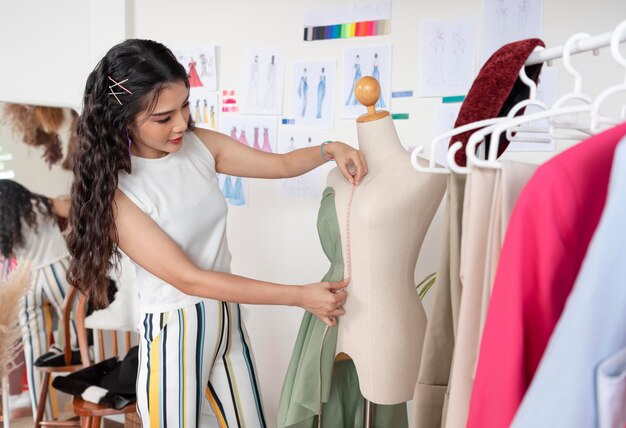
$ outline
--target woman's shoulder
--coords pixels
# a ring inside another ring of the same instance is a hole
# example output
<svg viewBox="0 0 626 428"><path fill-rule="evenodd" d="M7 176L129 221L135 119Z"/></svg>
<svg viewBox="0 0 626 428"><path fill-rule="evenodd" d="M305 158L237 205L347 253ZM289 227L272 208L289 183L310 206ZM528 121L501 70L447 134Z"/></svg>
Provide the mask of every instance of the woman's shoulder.
<svg viewBox="0 0 626 428"><path fill-rule="evenodd" d="M186 133L187 138L193 151L209 160L214 166L215 162L215 153L216 141L221 134L215 131L195 127L193 130L188 130Z"/></svg>

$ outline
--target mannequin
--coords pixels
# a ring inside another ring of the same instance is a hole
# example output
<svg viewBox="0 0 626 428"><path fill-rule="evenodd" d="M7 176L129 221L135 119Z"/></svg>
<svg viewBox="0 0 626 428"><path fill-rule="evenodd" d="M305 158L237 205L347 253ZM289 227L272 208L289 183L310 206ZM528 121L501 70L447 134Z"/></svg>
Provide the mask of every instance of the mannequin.
<svg viewBox="0 0 626 428"><path fill-rule="evenodd" d="M409 154L401 145L389 112L375 110L375 105L380 96L380 86L373 77L363 77L357 83L355 91L357 98L369 111L357 119L357 131L360 149L366 156L369 173L354 191L350 223L352 273L344 315L339 320L336 352L346 354L353 359L357 372L362 395L373 403L390 405L408 401L412 399L418 375L421 350L426 324L426 314L415 290L414 271L422 242L445 192L446 175L420 173L411 167ZM335 190L336 210L342 236L341 243L344 260L348 260L345 238L348 202L350 186L336 167L328 175L327 185Z"/></svg>

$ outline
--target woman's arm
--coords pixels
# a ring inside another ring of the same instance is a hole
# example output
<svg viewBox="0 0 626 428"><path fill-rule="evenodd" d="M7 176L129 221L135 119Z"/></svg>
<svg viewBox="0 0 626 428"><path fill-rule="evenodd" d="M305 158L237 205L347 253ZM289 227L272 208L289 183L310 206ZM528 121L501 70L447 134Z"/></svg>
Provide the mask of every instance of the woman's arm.
<svg viewBox="0 0 626 428"><path fill-rule="evenodd" d="M71 201L68 197L58 197L56 198L50 198L52 206L52 211L56 216L61 217L65 219L69 217L69 213Z"/></svg>
<svg viewBox="0 0 626 428"><path fill-rule="evenodd" d="M261 178L286 178L298 176L310 171L326 162L321 155L319 146L303 148L284 154L271 154L251 148L238 142L226 135L212 131L198 128L194 131L211 152L216 161L216 171L235 176ZM367 172L367 165L361 152L341 142L332 142L324 146L324 153L327 159L334 159L347 180L358 185ZM356 171L350 174L349 167L351 163L356 167Z"/></svg>
<svg viewBox="0 0 626 428"><path fill-rule="evenodd" d="M247 278L231 274L200 269L169 236L146 214L142 211L121 191L117 189L115 197L115 222L117 229L120 249L136 263L149 272L188 295L193 295L223 301L253 304L267 304L299 306L318 316L329 325L334 325L333 316L341 316L344 312L342 307L346 298L346 292L338 292L347 286L348 281L331 283L317 283L304 286L281 285Z"/></svg>

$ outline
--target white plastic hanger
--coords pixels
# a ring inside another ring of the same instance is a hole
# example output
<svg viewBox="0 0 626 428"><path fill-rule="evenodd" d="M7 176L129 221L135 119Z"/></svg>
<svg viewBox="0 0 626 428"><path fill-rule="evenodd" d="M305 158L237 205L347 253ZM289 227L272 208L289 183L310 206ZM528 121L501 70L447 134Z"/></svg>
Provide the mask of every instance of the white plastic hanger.
<svg viewBox="0 0 626 428"><path fill-rule="evenodd" d="M496 126L505 122L508 118L504 117L498 122L477 131L471 135L466 145L466 166L462 167L456 163L456 153L463 148L463 143L459 141L456 142L451 145L448 151L447 157L449 168L457 174L468 174L471 170L474 163L474 159L477 159L476 152L478 145L484 141L487 135L491 133Z"/></svg>
<svg viewBox="0 0 626 428"><path fill-rule="evenodd" d="M583 105L569 106L536 113L530 115L520 116L509 121L495 126L492 132L492 141L498 141L503 132L512 127L536 120L547 119L563 115L567 115L583 113L587 113L591 111L592 106L588 104ZM501 163L497 160L498 144L492 144L486 160L479 159L475 155L470 161L475 165L487 168L501 168Z"/></svg>
<svg viewBox="0 0 626 428"><path fill-rule="evenodd" d="M625 80L623 84L614 85L608 88L598 96L592 106L591 113L591 130L594 134L600 132L602 124L608 124L615 125L626 119L626 110L624 107L618 120L610 117L600 115L600 109L603 103L611 96L618 93L626 91L626 58L621 55L619 47L621 35L626 31L626 21L622 21L616 28L612 34L610 46L611 54L617 63L625 67Z"/></svg>
<svg viewBox="0 0 626 428"><path fill-rule="evenodd" d="M473 122L454 129L438 136L431 142L430 151L431 154L428 167L418 164L418 155L424 152L424 146L418 146L411 152L411 165L418 171L423 172L445 174L449 174L450 170L444 167L440 168L436 167L435 160L435 156L438 144L443 141L447 141L463 133L470 131L500 122L506 118L493 118L475 122Z"/></svg>
<svg viewBox="0 0 626 428"><path fill-rule="evenodd" d="M550 109L545 103L537 99L537 84L527 76L525 66L521 67L519 75L520 80L528 86L530 91L528 99L522 100L512 107L506 117L510 119L514 118L524 108L532 106L537 107L542 111L546 111ZM549 130L547 128L537 127L519 127L516 129L508 129L506 134L509 141L511 142L521 140L513 135L514 132L538 133L547 135ZM524 137L522 141L526 142L551 143L553 139L548 136L543 136L541 137ZM539 46L533 50L536 51L544 49L543 47Z"/></svg>
<svg viewBox="0 0 626 428"><path fill-rule="evenodd" d="M575 101L581 102L588 105L592 104L592 98L582 92L582 76L573 66L571 60L571 54L574 44L580 40L592 37L586 33L577 33L568 38L563 49L563 60L564 66L567 71L574 79L574 88L573 92L567 93L558 99L551 108L554 110L564 107L568 103ZM573 120L550 120L550 126L549 133L552 138L557 139L568 139L585 138L592 134L588 125L579 123L577 115ZM572 133L558 133L556 129L568 129L580 132L578 134ZM579 134L584 133L584 135Z"/></svg>

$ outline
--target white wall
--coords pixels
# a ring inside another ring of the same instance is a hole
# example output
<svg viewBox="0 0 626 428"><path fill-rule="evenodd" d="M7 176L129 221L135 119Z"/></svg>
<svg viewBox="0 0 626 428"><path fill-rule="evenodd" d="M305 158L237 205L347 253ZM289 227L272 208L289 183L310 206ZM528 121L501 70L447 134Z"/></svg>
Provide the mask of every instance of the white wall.
<svg viewBox="0 0 626 428"><path fill-rule="evenodd" d="M344 47L385 43L393 44L392 90L416 89L418 80L420 20L476 16L481 20L481 0L393 0L391 36L307 43L302 41L302 15L306 9L351 2L344 0L265 0L213 0L193 1L135 0L129 4L127 21L123 27L129 36L155 39L175 48L207 43L218 44L219 88L244 89L241 83L243 50L249 47L280 47L285 49L288 62L286 76L290 76L290 61L334 58L338 60L337 75L341 76ZM6 41L9 34L17 41L13 46L1 50L3 65L8 60L18 68L0 69L0 99L21 98L64 103L78 103L87 72L94 66L92 58L84 53L91 48L84 36L95 31L88 23L89 7L99 3L94 0L88 6L77 0L54 3L38 2L36 9L27 5L33 2L12 2L9 7L11 18L0 18L0 37ZM235 273L280 283L301 284L319 280L327 269L327 262L320 247L315 226L318 201L287 200L276 197L276 183L259 180L251 185L249 206L242 208L230 207L229 236ZM269 422L273 425L282 382L302 313L298 308L246 307L245 314L255 353ZM544 0L544 40L547 46L562 45L570 34L582 31L597 34L609 31L620 21L626 18L626 2L619 0L582 1ZM395 122L400 136L405 145L427 144L433 135L434 108L441 100L412 98L392 101L392 111L409 112L412 120ZM587 53L573 58L585 78L584 90L591 95L598 93L609 82L620 82L624 72L611 61L607 49L597 59ZM416 276L420 279L436 269L439 232L435 227L429 234L422 250ZM357 145L354 120L340 120L339 113L341 83L334 93L336 110L334 138ZM55 25L58 31L48 31L43 41L33 35L43 26L51 28L44 16L61 21L69 14L72 25ZM514 158L540 162L552 154L508 154ZM561 69L560 92L570 90L572 83ZM114 13L98 25L104 30L117 22ZM24 63L45 71L19 73ZM284 99L284 116L290 116L290 101ZM16 171L26 167L26 161L14 164ZM294 83L287 79L286 90ZM434 224L440 223L440 212Z"/></svg>

